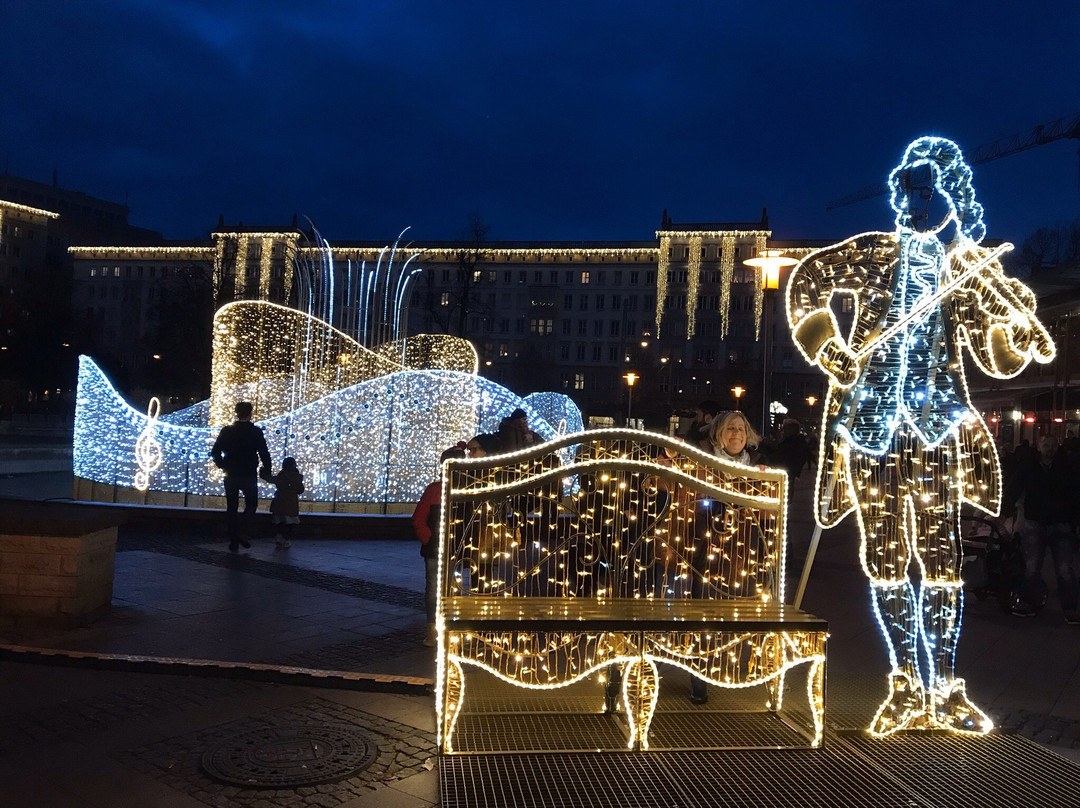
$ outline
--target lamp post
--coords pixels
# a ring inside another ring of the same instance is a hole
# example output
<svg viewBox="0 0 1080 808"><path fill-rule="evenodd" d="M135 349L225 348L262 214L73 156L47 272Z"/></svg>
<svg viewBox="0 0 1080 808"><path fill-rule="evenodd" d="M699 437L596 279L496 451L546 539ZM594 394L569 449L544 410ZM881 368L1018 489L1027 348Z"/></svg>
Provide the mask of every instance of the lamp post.
<svg viewBox="0 0 1080 808"><path fill-rule="evenodd" d="M736 402L736 411L740 410L740 400L742 396L745 392L745 388L738 385L730 389L735 398Z"/></svg>
<svg viewBox="0 0 1080 808"><path fill-rule="evenodd" d="M795 265L799 261L782 255L782 251L777 249L763 249L759 255L744 261L744 265L760 270L760 280L764 295L762 339L762 352L763 356L762 369L762 425L766 435L771 432L769 409L770 394L769 389L769 360L771 347L769 343L771 312L774 305L775 292L779 289L781 269Z"/></svg>
<svg viewBox="0 0 1080 808"><path fill-rule="evenodd" d="M623 376L628 386L627 413L626 426L629 428L631 424L632 400L632 394L633 386L640 376L631 370Z"/></svg>

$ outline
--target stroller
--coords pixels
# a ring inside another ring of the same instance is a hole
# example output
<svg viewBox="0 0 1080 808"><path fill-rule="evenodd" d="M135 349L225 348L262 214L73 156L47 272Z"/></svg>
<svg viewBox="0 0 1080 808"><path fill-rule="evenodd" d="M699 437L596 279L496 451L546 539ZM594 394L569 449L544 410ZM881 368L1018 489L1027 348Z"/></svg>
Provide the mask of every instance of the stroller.
<svg viewBox="0 0 1080 808"><path fill-rule="evenodd" d="M1025 562L1018 533L1001 526L996 522L982 515L967 515L961 518L961 534L963 553L962 574L966 589L971 592L980 600L995 599L1006 613L1013 614L1023 605L1023 586L1025 574ZM1026 603L1029 610L1033 609L1037 613L1046 604L1046 593L1045 588L1034 603Z"/></svg>

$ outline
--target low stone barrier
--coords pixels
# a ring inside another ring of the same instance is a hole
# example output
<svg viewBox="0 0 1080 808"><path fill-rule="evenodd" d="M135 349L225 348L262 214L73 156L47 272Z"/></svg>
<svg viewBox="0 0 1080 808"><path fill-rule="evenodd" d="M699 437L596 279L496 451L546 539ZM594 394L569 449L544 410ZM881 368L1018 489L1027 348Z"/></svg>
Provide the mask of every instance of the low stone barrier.
<svg viewBox="0 0 1080 808"><path fill-rule="evenodd" d="M31 622L69 626L89 622L110 608L114 573L117 526L125 519L119 514L102 512L90 507L51 503L9 501L2 503L4 514L0 522L0 624L8 626Z"/></svg>

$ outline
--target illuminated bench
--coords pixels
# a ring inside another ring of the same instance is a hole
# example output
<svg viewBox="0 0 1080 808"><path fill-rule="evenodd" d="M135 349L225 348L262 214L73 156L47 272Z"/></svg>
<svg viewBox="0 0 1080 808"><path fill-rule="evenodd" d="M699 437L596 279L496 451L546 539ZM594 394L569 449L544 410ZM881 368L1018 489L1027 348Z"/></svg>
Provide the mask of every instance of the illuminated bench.
<svg viewBox="0 0 1080 808"><path fill-rule="evenodd" d="M824 722L825 622L783 603L787 480L783 472L732 465L665 436L633 430L607 429L575 434L514 454L448 462L444 469L440 578L437 698L439 745L443 753L499 751L819 746ZM708 705L692 704L688 698L688 674L710 683ZM665 448L678 452L672 466L659 464Z"/></svg>

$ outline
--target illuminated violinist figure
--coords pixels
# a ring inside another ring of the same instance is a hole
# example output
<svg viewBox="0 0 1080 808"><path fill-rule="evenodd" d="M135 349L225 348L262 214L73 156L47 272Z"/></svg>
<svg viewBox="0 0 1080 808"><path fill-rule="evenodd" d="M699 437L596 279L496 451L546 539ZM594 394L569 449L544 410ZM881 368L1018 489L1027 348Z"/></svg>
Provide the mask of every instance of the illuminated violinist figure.
<svg viewBox="0 0 1080 808"><path fill-rule="evenodd" d="M898 229L890 233L866 233L808 255L793 271L787 291L787 311L794 340L809 362L820 367L830 378L822 431L822 461L818 467L818 523L827 529L855 510L861 537L861 560L890 657L889 692L868 729L876 737L907 729L942 729L977 734L993 728L990 719L968 699L963 680L955 677L954 664L962 617L959 514L963 501L994 516L999 509L1001 474L995 446L982 419L970 404L961 352L966 349L978 370L997 379L1015 376L1032 360L1047 364L1054 356L1053 342L1035 315L1035 297L1025 285L1004 275L999 256L1012 245L989 249L979 245L986 231L971 182L971 171L956 144L943 138L925 137L913 142L888 180ZM851 299L852 322L844 334L833 309L845 295Z"/></svg>

